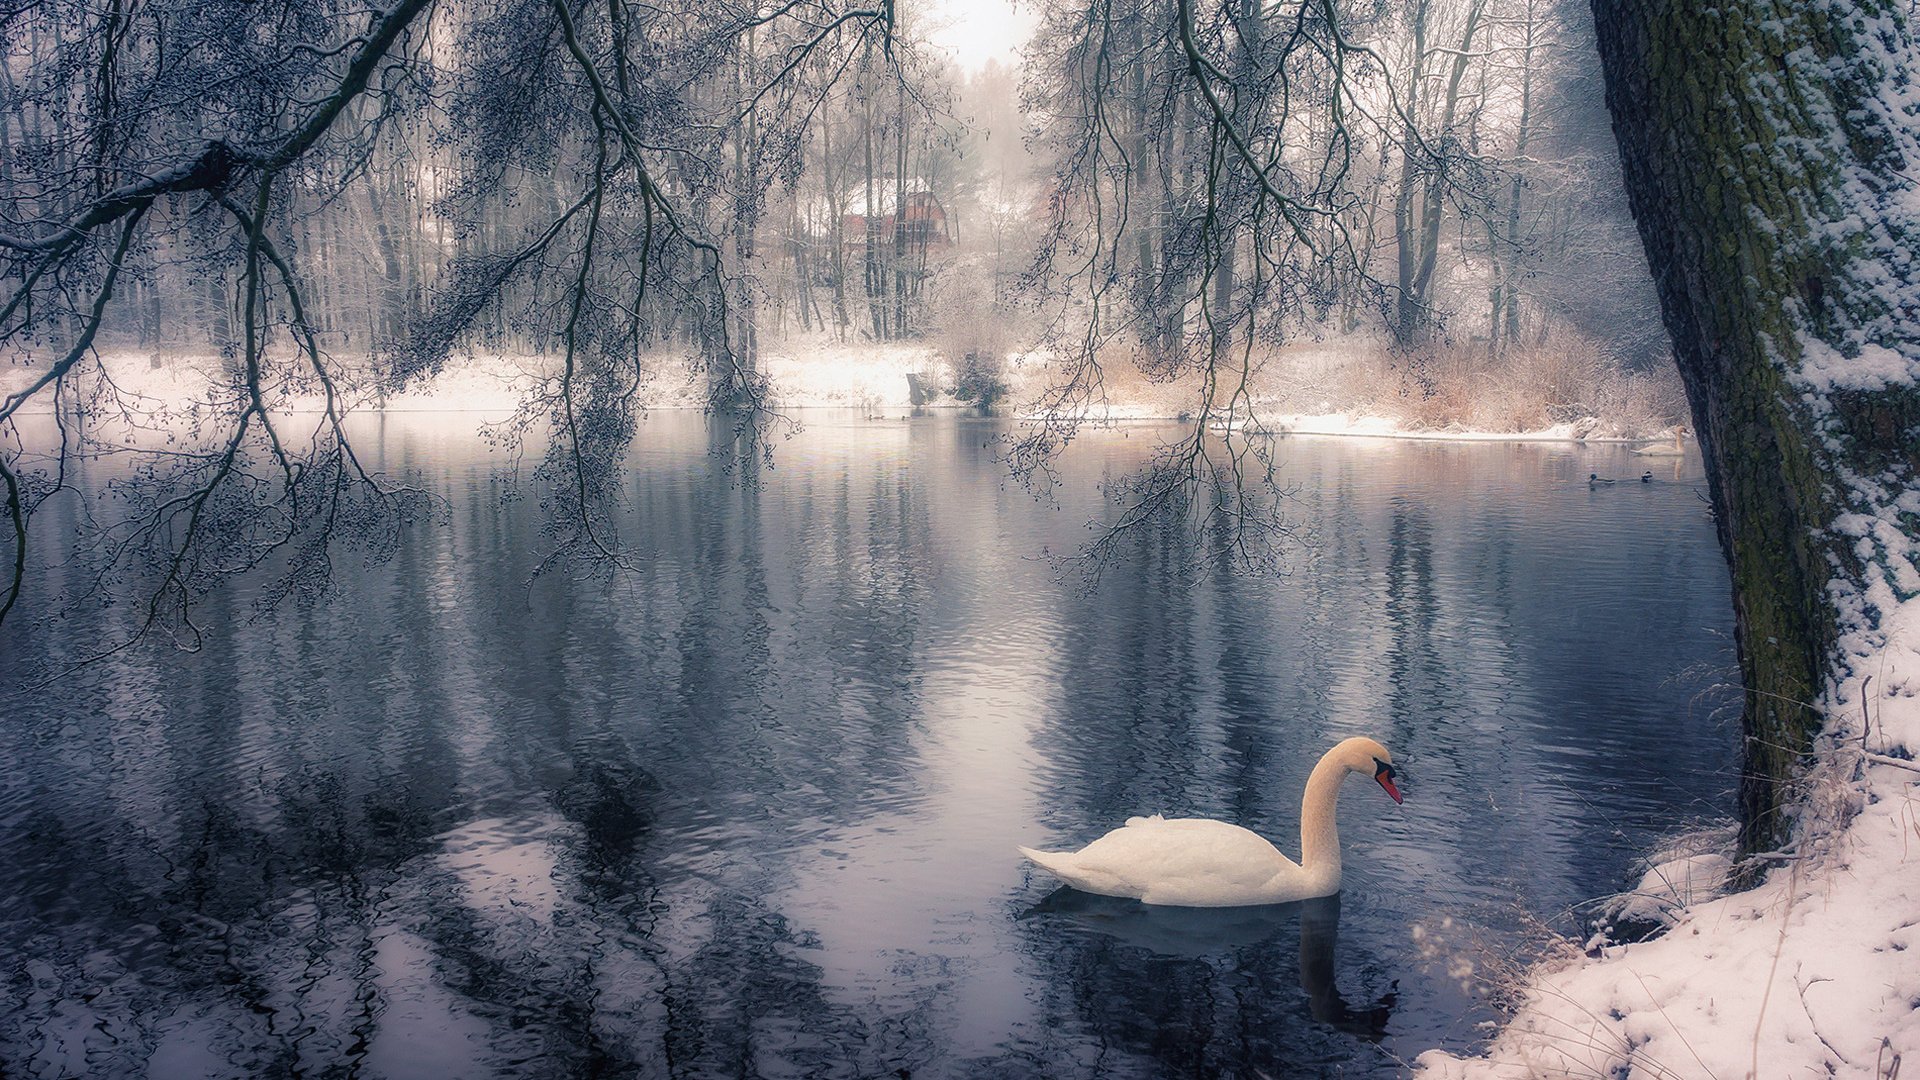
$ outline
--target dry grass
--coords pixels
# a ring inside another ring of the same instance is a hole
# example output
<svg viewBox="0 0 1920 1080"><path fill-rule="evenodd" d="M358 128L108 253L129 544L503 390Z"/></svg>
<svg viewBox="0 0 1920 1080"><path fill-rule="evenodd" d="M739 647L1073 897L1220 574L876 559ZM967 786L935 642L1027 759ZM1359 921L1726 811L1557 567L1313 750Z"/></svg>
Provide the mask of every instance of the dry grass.
<svg viewBox="0 0 1920 1080"><path fill-rule="evenodd" d="M1296 345L1254 352L1254 370L1246 389L1261 414L1344 414L1392 419L1409 431L1468 431L1518 435L1570 424L1581 438L1655 437L1688 420L1686 399L1676 371L1665 363L1647 371L1629 371L1599 343L1564 331L1549 340L1492 357L1483 347L1446 346L1418 355L1397 353L1377 343L1358 341ZM1172 367L1145 364L1145 353L1116 341L1102 351L1094 411L1110 406L1119 414L1177 417L1196 411L1204 385L1198 356ZM958 359L973 350L985 355L1024 343L1017 324L978 299L956 294L943 300L935 348L944 355ZM1013 371L1016 397L1035 398L1046 380L1060 377L1057 367L1044 364L1045 349ZM1239 355L1221 373L1219 404L1224 409L1237 388ZM1070 351L1080 343L1069 337L1054 349Z"/></svg>
<svg viewBox="0 0 1920 1080"><path fill-rule="evenodd" d="M1645 373L1624 370L1598 343L1563 333L1547 343L1532 345L1495 357L1478 348L1444 347L1422 355L1396 354L1378 346L1294 351L1271 358L1263 375L1263 395L1288 412L1338 411L1395 418L1410 429L1518 433L1593 420L1585 434L1598 437L1650 436L1686 419L1686 402L1676 373L1665 364Z"/></svg>

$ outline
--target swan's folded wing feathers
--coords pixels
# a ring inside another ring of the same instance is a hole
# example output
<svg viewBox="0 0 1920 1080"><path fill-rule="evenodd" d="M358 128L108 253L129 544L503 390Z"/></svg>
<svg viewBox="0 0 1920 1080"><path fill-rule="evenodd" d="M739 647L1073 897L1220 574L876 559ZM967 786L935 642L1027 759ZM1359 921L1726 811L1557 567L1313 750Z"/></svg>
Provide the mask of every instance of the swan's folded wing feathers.
<svg viewBox="0 0 1920 1080"><path fill-rule="evenodd" d="M1228 823L1203 819L1154 817L1136 817L1075 852L1043 852L1021 849L1029 858L1075 887L1104 895L1134 897L1153 903L1212 906L1263 902L1276 876L1299 868L1255 832Z"/></svg>
<svg viewBox="0 0 1920 1080"><path fill-rule="evenodd" d="M1058 852L1043 852L1021 846L1023 855L1070 885L1085 891L1114 896L1137 896L1139 892L1124 879L1096 866L1092 867L1084 865L1080 853Z"/></svg>
<svg viewBox="0 0 1920 1080"><path fill-rule="evenodd" d="M1078 852L1074 862L1081 871L1095 871L1134 882L1143 888L1153 881L1171 878L1202 877L1230 880L1263 880L1275 871L1274 861L1289 862L1268 841L1249 830L1222 822L1202 819L1166 819L1158 817L1132 819L1127 826L1110 832Z"/></svg>

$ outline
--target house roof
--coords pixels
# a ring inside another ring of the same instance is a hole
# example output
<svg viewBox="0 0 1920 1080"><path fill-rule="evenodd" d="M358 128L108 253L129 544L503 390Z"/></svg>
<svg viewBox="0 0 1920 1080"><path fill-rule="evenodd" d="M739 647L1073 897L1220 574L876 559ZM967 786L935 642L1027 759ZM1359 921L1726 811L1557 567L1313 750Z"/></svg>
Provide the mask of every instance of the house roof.
<svg viewBox="0 0 1920 1080"><path fill-rule="evenodd" d="M815 195L800 208L800 217L811 232L823 232L832 226L832 211L824 195ZM899 186L891 177L874 179L874 217L887 217L895 214ZM841 196L840 209L844 218L860 218L866 215L866 186L863 182L845 187ZM905 185L911 211L913 196L929 196L944 216L945 209L925 178L913 177Z"/></svg>

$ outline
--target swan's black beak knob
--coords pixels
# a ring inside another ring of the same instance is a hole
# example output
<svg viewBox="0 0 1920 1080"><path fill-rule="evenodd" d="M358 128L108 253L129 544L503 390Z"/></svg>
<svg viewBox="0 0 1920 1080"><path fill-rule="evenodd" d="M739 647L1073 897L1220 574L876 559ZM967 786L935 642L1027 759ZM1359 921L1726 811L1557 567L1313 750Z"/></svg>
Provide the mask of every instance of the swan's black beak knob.
<svg viewBox="0 0 1920 1080"><path fill-rule="evenodd" d="M1376 769L1374 779L1398 805L1403 802L1402 796L1394 781L1396 773L1392 766L1375 757Z"/></svg>

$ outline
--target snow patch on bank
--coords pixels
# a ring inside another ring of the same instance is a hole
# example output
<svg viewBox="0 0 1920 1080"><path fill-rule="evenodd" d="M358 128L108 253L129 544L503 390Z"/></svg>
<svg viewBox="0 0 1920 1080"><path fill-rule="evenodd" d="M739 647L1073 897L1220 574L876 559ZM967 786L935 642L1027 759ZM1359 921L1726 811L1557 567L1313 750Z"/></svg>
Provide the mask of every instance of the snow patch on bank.
<svg viewBox="0 0 1920 1080"><path fill-rule="evenodd" d="M934 386L952 386L954 373L926 346L900 343L838 343L828 339L814 339L773 346L763 353L762 364L782 408L855 408L865 413L894 412L912 407L908 375L924 376ZM945 404L961 405L947 397Z"/></svg>
<svg viewBox="0 0 1920 1080"><path fill-rule="evenodd" d="M382 393L375 389L364 358L329 357L329 369L342 395L341 408L352 411L509 413L544 379L557 377L557 366L532 357L482 355L453 361L434 376L397 393ZM82 362L69 373L63 408L84 408L98 395L111 394L128 407L147 412L218 407L239 400L244 393L243 377L236 365L213 353L167 354L157 358L149 352L113 351L100 353L95 362ZM324 411L324 393L314 380L299 383L277 382L263 387L269 408L282 412L317 413ZM0 361L0 395L26 389L44 370L44 362L16 355ZM23 414L49 415L55 410L54 397L49 387L20 409ZM282 369L270 366L269 375Z"/></svg>
<svg viewBox="0 0 1920 1080"><path fill-rule="evenodd" d="M1555 442L1639 443L1651 438L1668 439L1674 437L1671 429L1646 436L1603 434L1606 429L1598 418L1590 417L1521 432L1475 431L1458 424L1436 429L1411 428L1394 418L1343 413L1325 414L1281 414L1263 418L1271 430L1290 434L1465 441L1514 442L1550 441Z"/></svg>

